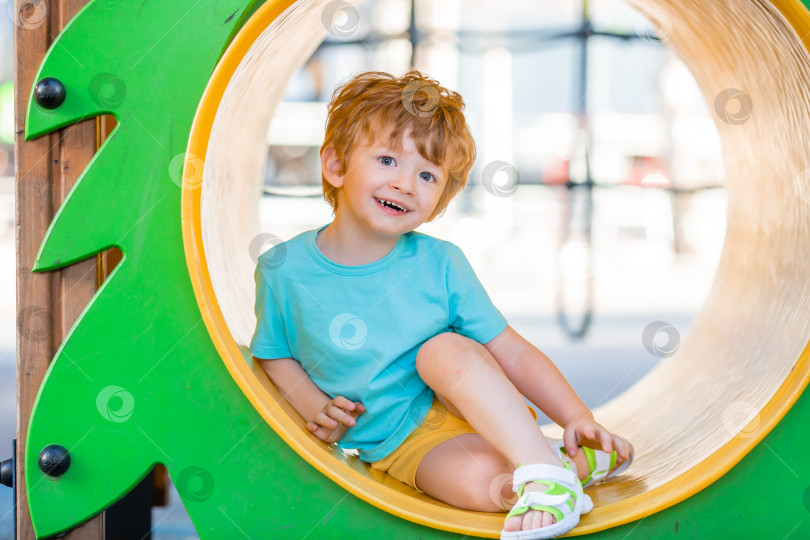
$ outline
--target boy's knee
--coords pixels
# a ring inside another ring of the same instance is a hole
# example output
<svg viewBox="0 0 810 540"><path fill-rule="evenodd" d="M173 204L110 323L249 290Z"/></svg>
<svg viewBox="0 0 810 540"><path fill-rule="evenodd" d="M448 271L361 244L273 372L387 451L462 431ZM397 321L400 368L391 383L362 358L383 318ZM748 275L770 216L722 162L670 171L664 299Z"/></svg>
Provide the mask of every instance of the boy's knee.
<svg viewBox="0 0 810 540"><path fill-rule="evenodd" d="M421 376L424 371L442 366L446 366L449 362L457 361L463 356L463 352L470 350L477 343L472 340L462 335L450 332L444 332L433 337L428 340L422 345L417 353L416 360L416 367Z"/></svg>
<svg viewBox="0 0 810 540"><path fill-rule="evenodd" d="M489 496L495 507L495 512L505 512L511 510L519 498L516 492L513 491L513 473L502 472L493 477L489 485Z"/></svg>
<svg viewBox="0 0 810 540"><path fill-rule="evenodd" d="M516 501L516 495L512 490L512 482L513 474L503 467L503 463L494 461L490 463L486 460L479 460L477 470L467 478L469 482L467 495L471 503L478 511L491 512L501 512L510 510Z"/></svg>

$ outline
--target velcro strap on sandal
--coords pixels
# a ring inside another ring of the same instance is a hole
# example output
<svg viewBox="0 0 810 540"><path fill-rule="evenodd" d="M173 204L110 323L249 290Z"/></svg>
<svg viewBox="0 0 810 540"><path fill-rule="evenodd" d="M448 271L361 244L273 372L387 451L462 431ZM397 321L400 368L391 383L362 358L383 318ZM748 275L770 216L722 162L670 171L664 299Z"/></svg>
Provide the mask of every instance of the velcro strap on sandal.
<svg viewBox="0 0 810 540"><path fill-rule="evenodd" d="M584 447L583 450L587 450L585 454L591 469L591 474L589 475L589 479L594 482L598 481L607 476L611 469L615 464L616 460L615 453L608 453L601 451L596 451L592 449Z"/></svg>
<svg viewBox="0 0 810 540"><path fill-rule="evenodd" d="M516 469L513 476L513 489L516 493L520 486L528 482L540 480L549 480L563 485L569 488L574 488L578 486L579 482L577 476L573 471L557 466L545 464L532 464L520 466Z"/></svg>
<svg viewBox="0 0 810 540"><path fill-rule="evenodd" d="M543 492L527 492L529 493L524 493L515 506L527 506L531 507L536 506L546 506L555 507L567 503L571 498L570 494L551 495Z"/></svg>

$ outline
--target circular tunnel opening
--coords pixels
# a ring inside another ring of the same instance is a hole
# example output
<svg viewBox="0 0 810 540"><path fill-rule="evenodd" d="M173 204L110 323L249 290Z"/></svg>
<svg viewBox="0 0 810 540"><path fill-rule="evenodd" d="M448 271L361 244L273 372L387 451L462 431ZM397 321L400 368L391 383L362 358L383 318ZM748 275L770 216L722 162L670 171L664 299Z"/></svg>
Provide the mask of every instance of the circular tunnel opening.
<svg viewBox="0 0 810 540"><path fill-rule="evenodd" d="M707 300L676 352L620 396L595 411L598 420L634 442L637 454L632 468L622 477L589 490L597 508L582 518L578 531L590 532L631 521L674 504L707 486L737 463L778 422L805 387L810 373L806 354L810 325L804 316L810 305L803 266L810 223L810 156L800 150L807 139L808 101L804 88L810 69L810 58L799 36L809 31L805 13L791 3L638 1L631 3L655 22L668 24L667 43L690 68L712 110L729 89L741 92L751 101L751 115L743 122L717 122L723 147L728 193L727 233L720 260ZM189 141L183 185L183 232L190 277L210 335L234 379L273 429L308 462L355 495L395 515L441 529L490 536L499 533L504 516L467 512L437 502L373 471L353 456L315 440L259 367L253 364L246 345L253 330L253 265L248 244L260 232L256 199L262 184L267 128L288 82L325 36L323 13L327 2L278 1L265 3L243 27L221 59L200 104ZM774 66L775 50L782 61Z"/></svg>

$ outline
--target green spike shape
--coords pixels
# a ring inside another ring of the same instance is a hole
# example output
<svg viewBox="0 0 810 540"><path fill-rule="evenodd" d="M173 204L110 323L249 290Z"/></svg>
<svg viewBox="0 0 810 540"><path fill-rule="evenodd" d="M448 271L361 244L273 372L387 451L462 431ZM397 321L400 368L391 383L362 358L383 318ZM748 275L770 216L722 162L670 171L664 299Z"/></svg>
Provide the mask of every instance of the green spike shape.
<svg viewBox="0 0 810 540"><path fill-rule="evenodd" d="M236 31L260 2L256 0L146 0L142 1L96 0L86 5L62 32L46 55L35 81L54 76L66 85L67 99L57 110L44 110L30 97L25 136L29 140L84 119L109 112L119 123L72 189L46 234L35 264L37 272L62 267L117 245L124 258L91 301L53 358L35 403L25 448L26 489L34 528L38 537L60 533L92 517L128 492L157 463L165 463L199 535L204 538L400 538L449 538L457 535L424 527L395 517L361 501L315 470L284 443L256 412L226 370L202 322L186 266L181 235L179 172L169 170L185 150L195 110L217 61ZM788 528L796 520L798 537L806 536L810 496L801 479L810 478L810 461L804 459L806 418L810 417L810 398L806 393L771 434L728 474L692 498L638 522L597 533L600 538L657 537L695 537L762 537L783 532L761 508L777 508L776 517ZM41 449L54 443L69 449L72 464L62 477L52 480L36 466ZM792 465L773 464L768 448L778 448Z"/></svg>

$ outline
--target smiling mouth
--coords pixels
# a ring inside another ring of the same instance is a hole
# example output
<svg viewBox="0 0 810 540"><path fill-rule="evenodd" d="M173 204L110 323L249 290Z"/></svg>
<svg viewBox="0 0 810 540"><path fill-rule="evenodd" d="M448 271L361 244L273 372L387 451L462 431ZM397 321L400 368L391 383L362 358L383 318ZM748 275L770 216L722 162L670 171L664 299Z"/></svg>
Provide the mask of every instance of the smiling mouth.
<svg viewBox="0 0 810 540"><path fill-rule="evenodd" d="M382 207L404 213L408 212L408 210L401 206L388 200L384 200L375 198L376 202Z"/></svg>

